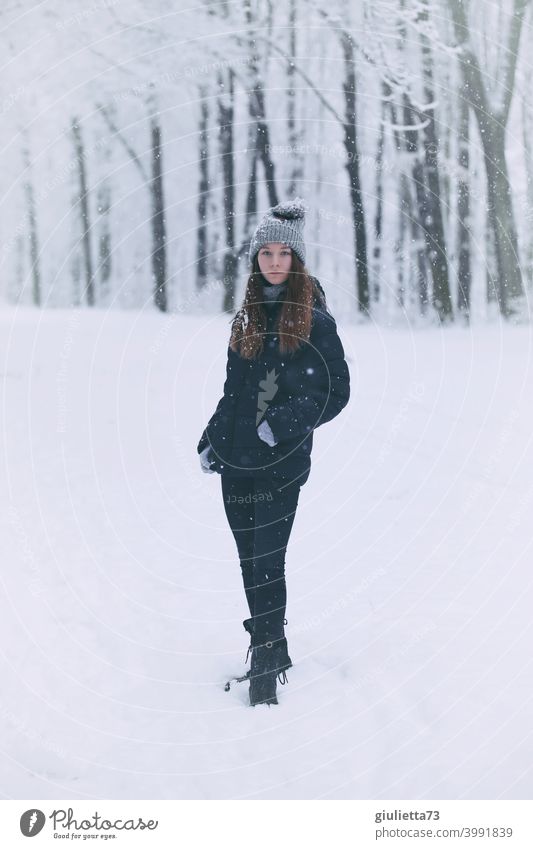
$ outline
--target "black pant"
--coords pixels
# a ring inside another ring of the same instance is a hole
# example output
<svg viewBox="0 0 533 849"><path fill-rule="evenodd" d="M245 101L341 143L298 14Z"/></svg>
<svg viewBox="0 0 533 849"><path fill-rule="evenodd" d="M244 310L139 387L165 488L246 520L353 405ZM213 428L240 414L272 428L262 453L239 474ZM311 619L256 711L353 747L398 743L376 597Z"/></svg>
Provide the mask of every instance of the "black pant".
<svg viewBox="0 0 533 849"><path fill-rule="evenodd" d="M283 628L286 606L285 554L296 511L301 485L296 482L285 484L272 482L270 478L252 477L234 477L221 475L224 508L237 546L245 591L251 616L254 620L254 634L262 641L279 638L285 634Z"/></svg>

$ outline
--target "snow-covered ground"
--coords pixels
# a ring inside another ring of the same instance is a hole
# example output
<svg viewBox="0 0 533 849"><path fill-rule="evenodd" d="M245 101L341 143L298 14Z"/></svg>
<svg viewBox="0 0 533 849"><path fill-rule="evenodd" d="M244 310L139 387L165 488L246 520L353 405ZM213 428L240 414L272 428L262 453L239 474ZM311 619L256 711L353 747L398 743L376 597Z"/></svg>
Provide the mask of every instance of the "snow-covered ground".
<svg viewBox="0 0 533 849"><path fill-rule="evenodd" d="M195 449L200 433L221 394L229 326L227 318L95 311L44 311L4 309L0 312L0 371L2 375L2 452L0 517L2 537L1 657L2 795L9 798L384 798L531 798L533 791L533 611L532 530L533 484L531 329L494 326L417 331L339 324L352 374L352 398L341 416L316 431L311 476L303 488L287 554L289 647L295 665L275 707L248 707L245 684L223 691L225 677L242 672L248 642L241 623L247 611L234 544L223 510L219 476L201 474Z"/></svg>

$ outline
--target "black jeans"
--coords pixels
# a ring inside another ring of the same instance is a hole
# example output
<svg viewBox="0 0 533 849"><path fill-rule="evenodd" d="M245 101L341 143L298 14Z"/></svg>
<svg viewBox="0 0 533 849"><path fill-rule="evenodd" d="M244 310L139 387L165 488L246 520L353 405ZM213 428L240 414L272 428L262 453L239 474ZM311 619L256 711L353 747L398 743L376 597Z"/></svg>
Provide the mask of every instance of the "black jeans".
<svg viewBox="0 0 533 849"><path fill-rule="evenodd" d="M286 606L285 556L297 506L301 485L296 482L282 484L263 477L234 477L221 475L222 488L225 512L237 545L244 586L250 612L254 622L254 634L261 641L278 638L284 635L284 621Z"/></svg>

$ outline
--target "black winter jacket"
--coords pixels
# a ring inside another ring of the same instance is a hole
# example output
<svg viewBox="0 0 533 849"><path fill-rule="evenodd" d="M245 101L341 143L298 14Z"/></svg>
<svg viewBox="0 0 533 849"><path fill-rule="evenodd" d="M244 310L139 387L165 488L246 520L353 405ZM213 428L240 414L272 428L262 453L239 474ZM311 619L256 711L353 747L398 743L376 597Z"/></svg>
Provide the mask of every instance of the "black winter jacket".
<svg viewBox="0 0 533 849"><path fill-rule="evenodd" d="M211 468L221 474L233 476L267 476L280 481L297 481L302 486L309 478L314 429L337 416L348 402L350 395L350 375L334 318L316 296L314 303L310 339L293 353L281 354L278 347L277 322L282 304L282 298L269 309L263 350L257 359L245 359L228 347L226 375L222 396L197 445L198 454L210 443L215 456ZM278 443L272 448L258 436L257 428L264 417L267 421Z"/></svg>

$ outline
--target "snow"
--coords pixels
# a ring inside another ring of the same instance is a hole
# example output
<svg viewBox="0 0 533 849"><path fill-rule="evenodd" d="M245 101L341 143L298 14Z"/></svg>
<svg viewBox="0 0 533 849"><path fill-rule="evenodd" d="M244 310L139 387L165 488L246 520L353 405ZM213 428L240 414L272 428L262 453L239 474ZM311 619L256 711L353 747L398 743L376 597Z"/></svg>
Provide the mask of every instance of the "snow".
<svg viewBox="0 0 533 849"><path fill-rule="evenodd" d="M243 673L247 639L241 621L247 614L234 543L223 510L219 476L202 474L195 444L222 391L228 330L227 318L131 312L13 309L0 310L0 369L3 379L1 525L3 544L1 643L3 755L0 784L11 798L239 798L526 799L533 790L533 714L531 542L531 328L500 325L415 331L339 324L353 379L349 407L315 434L311 474L302 491L287 555L289 651L295 665L275 707L248 707L245 683L223 691L226 678Z"/></svg>

